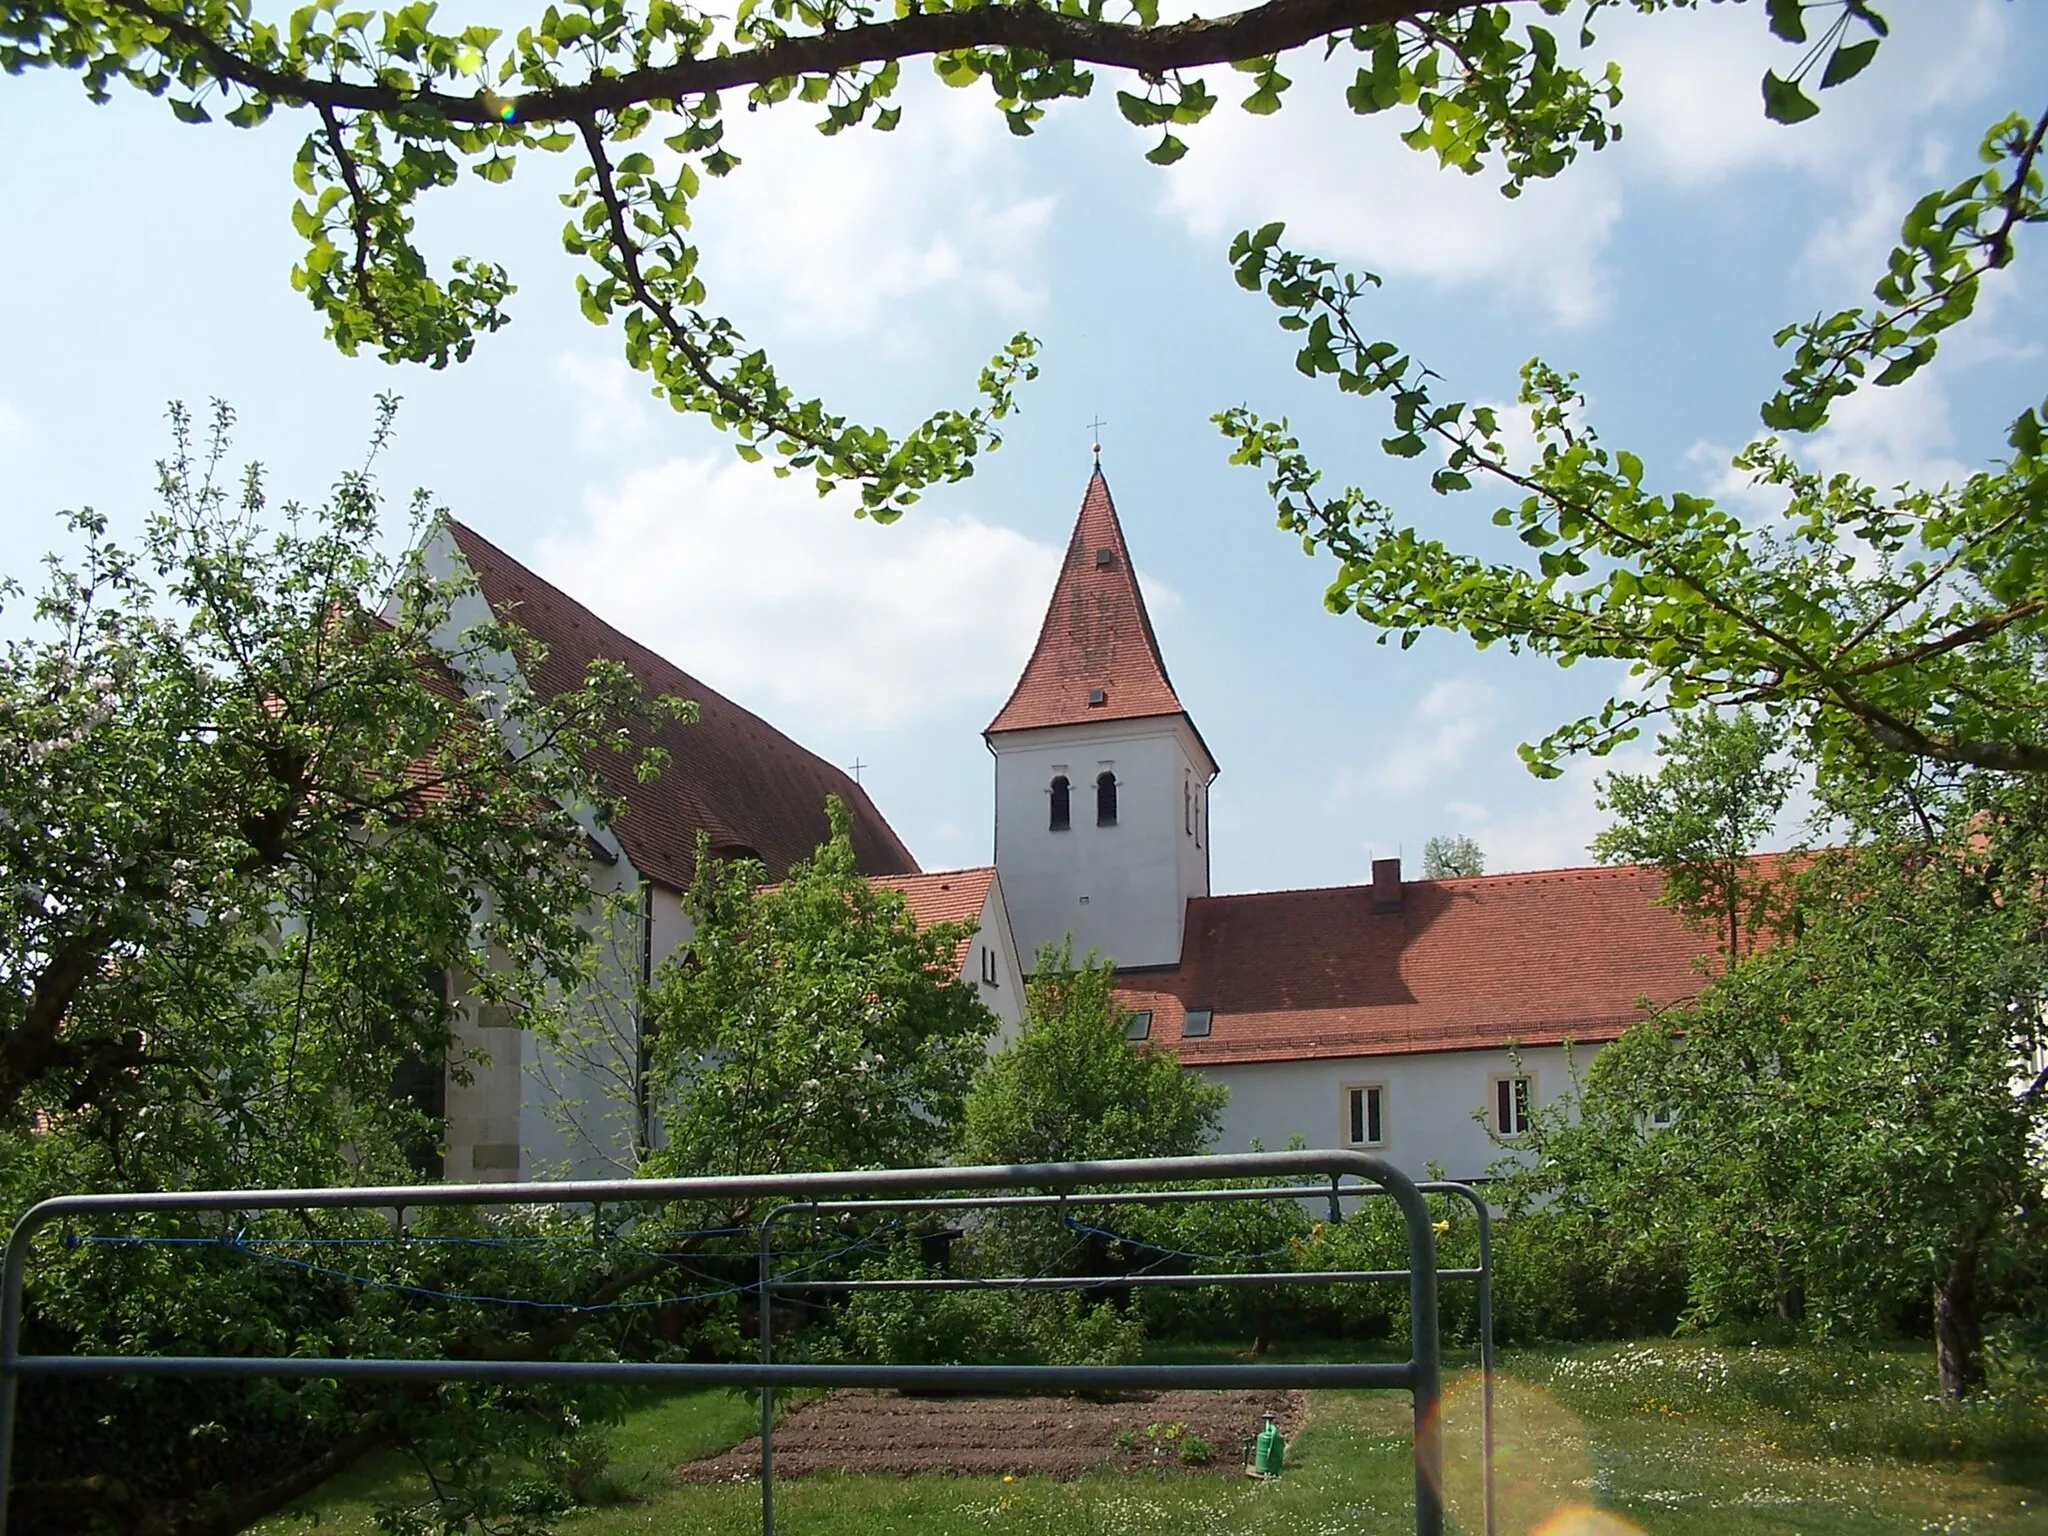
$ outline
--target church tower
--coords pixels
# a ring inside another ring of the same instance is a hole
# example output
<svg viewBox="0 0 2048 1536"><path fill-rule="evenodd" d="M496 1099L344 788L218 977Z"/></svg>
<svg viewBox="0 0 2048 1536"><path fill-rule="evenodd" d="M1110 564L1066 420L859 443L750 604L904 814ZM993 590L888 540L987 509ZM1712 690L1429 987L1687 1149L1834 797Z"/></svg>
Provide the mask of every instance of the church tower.
<svg viewBox="0 0 2048 1536"><path fill-rule="evenodd" d="M1168 678L1107 484L1098 464L1087 488L1035 649L1008 701L983 734L995 759L996 805L995 859L1017 942L1028 963L1039 945L1071 935L1076 959L1093 949L1128 969L1179 964L1186 902L1209 890L1208 790L1218 768Z"/></svg>

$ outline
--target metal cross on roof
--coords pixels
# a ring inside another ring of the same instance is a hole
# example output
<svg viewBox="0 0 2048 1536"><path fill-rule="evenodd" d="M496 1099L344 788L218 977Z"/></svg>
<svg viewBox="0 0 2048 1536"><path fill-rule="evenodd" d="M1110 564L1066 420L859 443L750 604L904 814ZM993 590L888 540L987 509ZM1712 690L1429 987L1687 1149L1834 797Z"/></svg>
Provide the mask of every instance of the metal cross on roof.
<svg viewBox="0 0 2048 1536"><path fill-rule="evenodd" d="M1095 438L1093 445L1093 452L1098 465L1102 448L1099 436L1100 427L1107 424L1103 419L1098 417L1087 424Z"/></svg>
<svg viewBox="0 0 2048 1536"><path fill-rule="evenodd" d="M855 778L857 785L861 783L861 774L863 769L869 765L863 762L857 757L855 761L847 766Z"/></svg>

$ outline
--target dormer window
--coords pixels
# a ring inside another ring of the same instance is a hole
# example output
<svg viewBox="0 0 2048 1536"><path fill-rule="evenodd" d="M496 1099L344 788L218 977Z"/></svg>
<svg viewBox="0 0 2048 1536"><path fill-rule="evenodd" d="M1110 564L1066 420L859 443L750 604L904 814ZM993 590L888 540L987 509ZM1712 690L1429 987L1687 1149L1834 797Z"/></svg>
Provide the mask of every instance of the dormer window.
<svg viewBox="0 0 2048 1536"><path fill-rule="evenodd" d="M1103 771L1096 780L1097 816L1097 826L1114 826L1117 822L1117 782L1113 771Z"/></svg>
<svg viewBox="0 0 2048 1536"><path fill-rule="evenodd" d="M1069 779L1064 775L1057 775L1052 779L1050 789L1050 831L1069 830L1071 823L1071 796Z"/></svg>

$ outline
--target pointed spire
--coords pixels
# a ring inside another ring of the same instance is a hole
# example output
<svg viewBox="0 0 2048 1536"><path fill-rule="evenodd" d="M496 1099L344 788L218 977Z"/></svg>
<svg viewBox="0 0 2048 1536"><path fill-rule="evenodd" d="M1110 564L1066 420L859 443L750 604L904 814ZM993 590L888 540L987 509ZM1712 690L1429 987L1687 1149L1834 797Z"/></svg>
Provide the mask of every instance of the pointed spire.
<svg viewBox="0 0 2048 1536"><path fill-rule="evenodd" d="M1168 677L1106 481L1098 463L1089 482L1037 644L1011 696L987 729L991 732L1185 713Z"/></svg>

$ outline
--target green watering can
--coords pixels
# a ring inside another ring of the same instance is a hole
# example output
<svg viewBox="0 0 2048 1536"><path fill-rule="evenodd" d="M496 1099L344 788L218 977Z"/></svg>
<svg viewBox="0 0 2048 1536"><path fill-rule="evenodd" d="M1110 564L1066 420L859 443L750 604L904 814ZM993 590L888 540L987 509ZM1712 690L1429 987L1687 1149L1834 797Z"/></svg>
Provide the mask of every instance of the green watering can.
<svg viewBox="0 0 2048 1536"><path fill-rule="evenodd" d="M1276 1478L1284 1471L1285 1441L1275 1422L1274 1415L1269 1412L1264 1415L1265 1423L1250 1447L1249 1469L1253 1475L1264 1478Z"/></svg>

